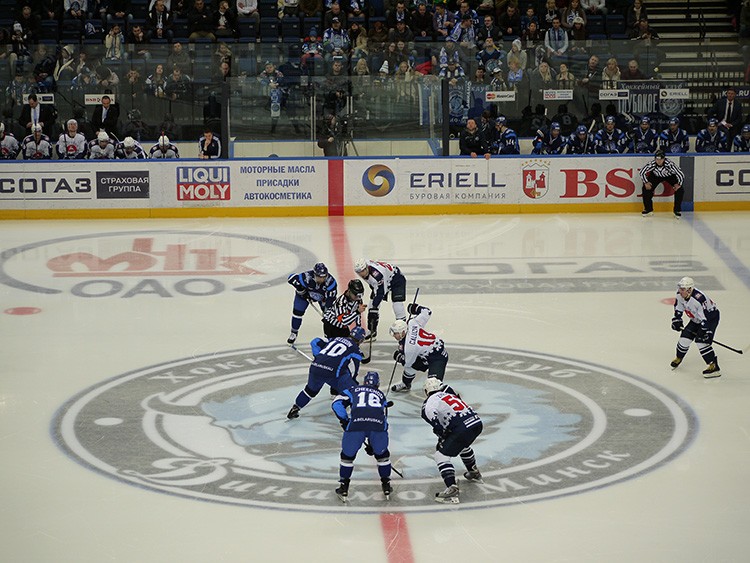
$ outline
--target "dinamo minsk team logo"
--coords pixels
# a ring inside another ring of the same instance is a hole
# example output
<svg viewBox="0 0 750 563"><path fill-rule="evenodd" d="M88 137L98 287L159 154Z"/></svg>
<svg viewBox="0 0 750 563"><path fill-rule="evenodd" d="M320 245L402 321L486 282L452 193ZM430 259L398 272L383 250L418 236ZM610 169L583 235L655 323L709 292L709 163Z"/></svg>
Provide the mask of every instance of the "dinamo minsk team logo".
<svg viewBox="0 0 750 563"><path fill-rule="evenodd" d="M422 377L409 394L390 394L394 404L389 413L391 460L404 477L392 474L394 491L389 502L383 497L374 459L361 450L355 463L348 506L344 507L333 493L338 480L341 432L325 389L302 410L299 419L287 420L286 413L306 381L309 363L283 345L227 352L180 360L121 375L82 392L61 408L52 425L55 440L70 457L99 472L135 486L196 499L256 507L309 511L406 512L444 510L446 506L434 503L434 494L444 488L432 457L437 439L420 416ZM688 446L697 426L692 410L665 390L625 373L589 363L530 352L474 346L452 345L446 378L481 416L485 428L473 446L485 483L470 483L461 479L461 459L455 459L461 492L460 508L494 507L581 493L638 476L671 460ZM390 348L377 344L370 367L386 373L392 365Z"/></svg>

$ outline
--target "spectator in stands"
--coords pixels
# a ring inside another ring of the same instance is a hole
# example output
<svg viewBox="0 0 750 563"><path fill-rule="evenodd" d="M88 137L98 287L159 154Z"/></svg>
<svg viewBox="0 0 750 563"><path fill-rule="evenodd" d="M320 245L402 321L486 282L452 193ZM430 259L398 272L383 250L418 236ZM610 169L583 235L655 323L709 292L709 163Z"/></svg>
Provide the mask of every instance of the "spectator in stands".
<svg viewBox="0 0 750 563"><path fill-rule="evenodd" d="M173 39L173 15L166 7L164 0L156 0L149 13L147 25L149 39L165 39L170 43ZM249 1L258 1L256 0L246 0Z"/></svg>
<svg viewBox="0 0 750 563"><path fill-rule="evenodd" d="M87 16L87 6L88 8L87 0L64 0L63 5L64 11L63 15L64 19L75 19L84 22Z"/></svg>
<svg viewBox="0 0 750 563"><path fill-rule="evenodd" d="M278 16L280 20L286 17L290 17L294 18L298 17L299 13L299 0L277 0Z"/></svg>
<svg viewBox="0 0 750 563"><path fill-rule="evenodd" d="M121 86L120 91L122 96L124 96L128 100L127 107L139 107L145 102L144 97L145 85L143 77L137 68L133 67L127 73L124 82Z"/></svg>
<svg viewBox="0 0 750 563"><path fill-rule="evenodd" d="M302 45L302 55L300 61L300 65L304 73L310 72L310 65L317 61L322 62L323 60L323 52L322 37L317 36L317 30L313 28L309 36L304 41Z"/></svg>
<svg viewBox="0 0 750 563"><path fill-rule="evenodd" d="M214 83L219 83L226 82L232 76L231 69L231 65L227 60L220 62L214 73L213 78Z"/></svg>
<svg viewBox="0 0 750 563"><path fill-rule="evenodd" d="M162 98L166 97L164 90L166 86L167 77L164 72L164 65L160 64L157 64L154 69L153 73L146 78L144 85L144 91L147 95L151 95L158 98Z"/></svg>
<svg viewBox="0 0 750 563"><path fill-rule="evenodd" d="M28 41L27 36L24 32L21 25L17 23L13 25L10 41L10 52L8 55L8 62L11 73L17 71L24 72L26 65L30 65L33 61L33 59L30 48L31 43Z"/></svg>
<svg viewBox="0 0 750 563"><path fill-rule="evenodd" d="M492 15L494 20L496 8L494 0L479 0L476 10L479 16L482 17L486 15Z"/></svg>
<svg viewBox="0 0 750 563"><path fill-rule="evenodd" d="M508 3L505 11L498 19L498 26L504 36L515 37L520 37L521 33L521 19L516 4Z"/></svg>
<svg viewBox="0 0 750 563"><path fill-rule="evenodd" d="M432 13L427 9L427 5L424 3L419 3L411 15L411 28L415 36L419 37L432 38L434 34Z"/></svg>
<svg viewBox="0 0 750 563"><path fill-rule="evenodd" d="M465 71L455 58L450 58L447 62L446 66L441 68L438 75L442 79L447 80L451 86L456 86L461 81L465 80Z"/></svg>
<svg viewBox="0 0 750 563"><path fill-rule="evenodd" d="M634 0L634 1L625 14L626 18L626 25L628 30L633 31L637 28L642 17L647 17L647 11L642 0Z"/></svg>
<svg viewBox="0 0 750 563"><path fill-rule="evenodd" d="M725 132L719 129L719 120L711 116L707 122L707 127L698 132L696 138L695 151L701 153L714 153L729 152L728 138Z"/></svg>
<svg viewBox="0 0 750 563"><path fill-rule="evenodd" d="M628 63L627 69L623 70L621 74L621 80L643 80L647 78L642 72L639 67L638 63L635 59L631 59Z"/></svg>
<svg viewBox="0 0 750 563"><path fill-rule="evenodd" d="M114 23L124 22L129 27L133 20L131 0L107 0L106 9L106 20L108 25L112 25Z"/></svg>
<svg viewBox="0 0 750 563"><path fill-rule="evenodd" d="M191 77L183 72L179 66L175 66L172 71L171 75L167 79L164 91L165 95L168 99L173 101L180 100L184 100L188 101L192 99L193 91L193 86Z"/></svg>
<svg viewBox="0 0 750 563"><path fill-rule="evenodd" d="M22 108L18 121L27 131L32 131L32 126L36 124L41 125L43 132L48 132L53 133L55 114L54 106L50 104L40 104L36 93L30 93L27 98L27 102Z"/></svg>
<svg viewBox="0 0 750 563"><path fill-rule="evenodd" d="M345 56L349 54L351 44L348 33L343 29L341 20L335 16L331 21L331 27L325 30L323 37L324 58L329 61L336 56Z"/></svg>
<svg viewBox="0 0 750 563"><path fill-rule="evenodd" d="M560 63L558 72L556 78L558 89L573 89L576 83L575 76L569 71L567 63ZM563 126L563 134L568 135L572 132L573 127L567 130L564 123ZM559 119L553 119L553 121L559 121Z"/></svg>
<svg viewBox="0 0 750 563"><path fill-rule="evenodd" d="M353 71L353 75L357 77L366 77L368 82L369 82L370 71L367 62L366 58L362 57L357 60L354 66ZM362 81L359 82L362 84Z"/></svg>
<svg viewBox="0 0 750 563"><path fill-rule="evenodd" d="M189 54L181 42L177 41L172 46L169 54L166 60L166 68L172 69L176 66L186 73L190 71L192 65L192 61Z"/></svg>
<svg viewBox="0 0 750 563"><path fill-rule="evenodd" d="M24 34L29 42L35 42L39 39L41 27L39 16L33 12L31 7L28 3L24 2L18 15L16 22L21 25Z"/></svg>
<svg viewBox="0 0 750 563"><path fill-rule="evenodd" d="M569 32L569 41L570 47L568 52L572 55L587 55L587 43L588 35L583 18L577 16L574 20L573 26Z"/></svg>
<svg viewBox="0 0 750 563"><path fill-rule="evenodd" d="M488 14L484 16L481 24L477 27L476 32L477 46L480 50L485 44L485 42L488 37L492 39L494 43L498 43L502 38L501 30L495 24L493 16Z"/></svg>
<svg viewBox="0 0 750 563"><path fill-rule="evenodd" d="M605 4L605 0L581 0L581 4L585 11L589 14L606 15L608 11Z"/></svg>
<svg viewBox="0 0 750 563"><path fill-rule="evenodd" d="M601 85L602 70L599 65L600 61L597 55L590 55L587 66L578 84L581 88L581 94L583 105L587 108L596 100L598 100L599 92Z"/></svg>
<svg viewBox="0 0 750 563"><path fill-rule="evenodd" d="M368 33L365 28L360 26L360 31L352 41L352 51L351 58L353 62L363 57L369 57L369 42Z"/></svg>
<svg viewBox="0 0 750 563"><path fill-rule="evenodd" d="M510 61L514 58L517 62L519 68L524 69L528 68L528 55L522 48L522 40L516 37L511 44L511 48L506 57L506 63L510 68Z"/></svg>
<svg viewBox="0 0 750 563"><path fill-rule="evenodd" d="M562 18L562 12L557 8L555 0L546 0L545 9L540 19L540 28L544 31L551 29L553 21L555 17Z"/></svg>
<svg viewBox="0 0 750 563"><path fill-rule="evenodd" d="M541 31L536 23L532 21L522 35L522 45L527 54L527 58L529 55L533 58L537 48L544 45L544 33Z"/></svg>
<svg viewBox="0 0 750 563"><path fill-rule="evenodd" d="M119 24L114 23L110 28L104 40L105 50L105 60L117 63L125 61L125 39Z"/></svg>
<svg viewBox="0 0 750 563"><path fill-rule="evenodd" d="M396 23L395 29L389 30L389 42L397 42L402 41L408 45L411 50L413 48L414 34L410 28L407 25L405 21L401 20ZM351 43L355 43L353 39ZM356 23L351 24L356 26Z"/></svg>
<svg viewBox="0 0 750 563"><path fill-rule="evenodd" d="M135 23L130 25L127 37L126 42L130 47L133 58L140 58L147 61L151 58L151 52L148 46L149 40L148 36L145 32L143 26L139 23Z"/></svg>
<svg viewBox="0 0 750 563"><path fill-rule="evenodd" d="M300 0L299 5L300 13L304 19L315 19L320 20L323 13L323 4L322 0Z"/></svg>
<svg viewBox="0 0 750 563"><path fill-rule="evenodd" d="M435 10L433 18L433 24L434 34L437 39L444 39L448 37L456 23L454 13L446 9L445 0L435 0Z"/></svg>
<svg viewBox="0 0 750 563"><path fill-rule="evenodd" d="M522 34L526 31L531 23L535 23L538 27L539 23L539 19L532 4L530 4L526 7L526 11L521 17L521 30Z"/></svg>
<svg viewBox="0 0 750 563"><path fill-rule="evenodd" d="M569 31L573 29L576 18L582 18L584 27L586 26L587 20L586 13L579 0L570 0L570 4L562 11L561 18L561 26L564 30Z"/></svg>
<svg viewBox="0 0 750 563"><path fill-rule="evenodd" d="M112 93L116 93L119 89L120 80L118 75L107 66L103 65L99 65L96 69L96 79L98 92L109 94Z"/></svg>
<svg viewBox="0 0 750 563"><path fill-rule="evenodd" d="M733 140L732 147L733 152L750 152L750 124L745 124L742 128L741 133L735 136Z"/></svg>
<svg viewBox="0 0 750 563"><path fill-rule="evenodd" d="M557 85L555 75L550 66L546 61L542 61L537 68L530 72L531 105L544 104L544 90L550 90L555 89Z"/></svg>
<svg viewBox="0 0 750 563"><path fill-rule="evenodd" d="M402 0L397 0L394 10L389 10L386 19L386 26L389 31L395 29L398 22L403 21L408 27L411 22L411 14L407 11L405 2Z"/></svg>
<svg viewBox="0 0 750 563"><path fill-rule="evenodd" d="M607 60L606 67L602 70L602 89L617 89L617 84L621 80L621 75L617 61L613 56Z"/></svg>
<svg viewBox="0 0 750 563"><path fill-rule="evenodd" d="M188 24L189 41L195 41L196 39L205 38L215 41L213 18L213 13L205 4L204 0L194 0L192 8L188 12L187 16Z"/></svg>
<svg viewBox="0 0 750 563"><path fill-rule="evenodd" d="M630 34L630 38L635 40L648 41L659 39L658 33L650 25L646 15L642 15L639 20L637 25L633 29Z"/></svg>
<svg viewBox="0 0 750 563"><path fill-rule="evenodd" d="M260 14L258 10L258 0L236 0L236 11L239 19L245 18L254 20L256 24L260 24Z"/></svg>
<svg viewBox="0 0 750 563"><path fill-rule="evenodd" d="M213 14L213 21L214 27L213 32L216 37L233 39L239 37L238 20L237 15L230 9L228 0L220 0L218 8Z"/></svg>
<svg viewBox="0 0 750 563"><path fill-rule="evenodd" d="M468 0L462 0L458 3L459 9L455 13L455 17L457 22L459 22L463 19L465 15L469 15L472 22L472 27L476 30L480 24L479 17L476 11L472 9L470 4Z"/></svg>
<svg viewBox="0 0 750 563"><path fill-rule="evenodd" d="M475 55L480 68L484 68L487 73L491 74L494 69L499 67L502 71L506 66L505 53L499 49L496 48L495 43L492 37L487 37L484 42L484 48Z"/></svg>
<svg viewBox="0 0 750 563"><path fill-rule="evenodd" d="M112 103L110 95L104 94L101 98L101 103L95 107L92 117L91 123L96 131L104 130L108 133L110 137L119 138L119 123L120 109L118 104Z"/></svg>
<svg viewBox="0 0 750 563"><path fill-rule="evenodd" d="M669 119L668 128L661 132L658 141L658 148L669 154L686 154L689 150L689 137L686 131L679 127L680 121L676 116Z"/></svg>
<svg viewBox="0 0 750 563"><path fill-rule="evenodd" d="M504 77L502 69L500 65L496 65L491 72L489 90L492 91L508 91L509 87Z"/></svg>
<svg viewBox="0 0 750 563"><path fill-rule="evenodd" d="M212 130L206 129L199 140L199 159L217 159L221 157L221 144L218 138L215 137Z"/></svg>
<svg viewBox="0 0 750 563"><path fill-rule="evenodd" d="M54 81L59 82L60 80L67 81L71 81L76 76L75 67L76 59L73 58L74 48L72 45L66 45L60 49L53 74Z"/></svg>
<svg viewBox="0 0 750 563"><path fill-rule="evenodd" d="M325 30L333 27L333 19L337 17L341 25L341 29L345 31L348 25L348 18L345 12L341 8L339 1L334 1L330 6L329 10L325 12L323 25Z"/></svg>
<svg viewBox="0 0 750 563"><path fill-rule="evenodd" d="M715 117L719 122L719 128L727 135L728 139L733 139L740 129L742 123L743 115L741 102L736 99L736 89L732 86L727 87L725 95L718 99L708 113L709 117Z"/></svg>
<svg viewBox="0 0 750 563"><path fill-rule="evenodd" d="M88 159L115 159L115 143L104 131L100 131L95 139L89 142L89 150Z"/></svg>
<svg viewBox="0 0 750 563"><path fill-rule="evenodd" d="M557 63L567 61L567 51L569 47L569 41L566 33L561 27L561 22L560 18L554 19L552 28L548 30L545 39L545 47L547 52L547 56L550 62Z"/></svg>
<svg viewBox="0 0 750 563"><path fill-rule="evenodd" d="M15 107L23 105L23 96L32 92L32 86L27 79L27 77L20 71L16 71L14 78L5 89L6 103L10 106L11 110ZM24 128L23 136L26 136L26 129Z"/></svg>
<svg viewBox="0 0 750 563"><path fill-rule="evenodd" d="M60 159L74 160L87 158L88 152L88 144L83 134L78 132L78 124L75 119L69 119L66 123L66 131L60 134L57 145L57 154Z"/></svg>

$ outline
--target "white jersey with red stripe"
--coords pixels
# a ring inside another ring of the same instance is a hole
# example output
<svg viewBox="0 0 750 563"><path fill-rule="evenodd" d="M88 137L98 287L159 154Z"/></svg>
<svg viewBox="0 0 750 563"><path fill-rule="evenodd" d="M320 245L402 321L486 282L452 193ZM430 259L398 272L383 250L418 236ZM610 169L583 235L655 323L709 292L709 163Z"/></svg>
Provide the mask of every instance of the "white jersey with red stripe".
<svg viewBox="0 0 750 563"><path fill-rule="evenodd" d="M675 311L680 313L684 312L691 321L695 323L700 324L707 320L707 314L717 310L716 303L712 300L704 293L695 287L687 300L683 299L678 290L676 297Z"/></svg>
<svg viewBox="0 0 750 563"><path fill-rule="evenodd" d="M421 307L420 313L409 321L407 325L407 329L403 344L404 362L404 371L407 373L414 373L413 367L418 358L426 359L432 352L440 352L444 347L444 342L434 334L429 332L424 329L432 314L430 309L426 307Z"/></svg>
<svg viewBox="0 0 750 563"><path fill-rule="evenodd" d="M59 136L57 147L58 156L62 159L82 159L87 157L88 151L88 143L86 139L81 133L76 133L72 138L66 131Z"/></svg>
<svg viewBox="0 0 750 563"><path fill-rule="evenodd" d="M383 261L377 261L367 260L368 276L364 279L372 289L372 296L370 302L370 308L377 308L385 295L391 290L391 281L395 274L400 273L398 267ZM377 304L372 302L377 300Z"/></svg>
<svg viewBox="0 0 750 563"><path fill-rule="evenodd" d="M421 411L422 418L432 425L438 435L445 436L449 433L462 431L482 422L475 411L458 396L449 392L439 391L431 394L424 402Z"/></svg>

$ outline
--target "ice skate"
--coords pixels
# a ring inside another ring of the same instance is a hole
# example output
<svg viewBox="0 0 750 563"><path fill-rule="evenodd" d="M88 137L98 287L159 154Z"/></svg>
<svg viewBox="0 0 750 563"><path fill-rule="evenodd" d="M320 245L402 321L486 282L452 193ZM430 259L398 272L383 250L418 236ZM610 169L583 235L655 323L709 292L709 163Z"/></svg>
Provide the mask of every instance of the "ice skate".
<svg viewBox="0 0 750 563"><path fill-rule="evenodd" d="M335 491L336 495L342 502L346 503L348 498L348 494L349 484L350 483L349 479L345 479L339 483L339 487Z"/></svg>
<svg viewBox="0 0 750 563"><path fill-rule="evenodd" d="M677 368L681 363L683 358L675 357L670 364L673 370Z"/></svg>
<svg viewBox="0 0 750 563"><path fill-rule="evenodd" d="M720 377L721 375L720 369L718 363L715 361L708 364L707 369L704 370L703 373L704 378L708 379L713 378Z"/></svg>
<svg viewBox="0 0 750 563"><path fill-rule="evenodd" d="M649 217L653 216L653 211L644 211L646 210L642 211L642 217Z"/></svg>
<svg viewBox="0 0 750 563"><path fill-rule="evenodd" d="M674 219L678 220L680 219L682 215L681 212L674 212Z"/></svg>
<svg viewBox="0 0 750 563"><path fill-rule="evenodd" d="M288 420L289 419L294 419L299 418L299 415L300 409L296 404L291 407L291 408L287 415Z"/></svg>
<svg viewBox="0 0 750 563"><path fill-rule="evenodd" d="M436 493L435 500L437 502L449 504L459 504L459 489L457 485L451 485L443 491L439 493Z"/></svg>
<svg viewBox="0 0 750 563"><path fill-rule="evenodd" d="M475 465L471 470L464 472L464 478L470 482L483 483L482 475Z"/></svg>
<svg viewBox="0 0 750 563"><path fill-rule="evenodd" d="M391 390L395 392L406 392L410 391L411 387L411 386L407 385L402 382L396 384L391 387Z"/></svg>
<svg viewBox="0 0 750 563"><path fill-rule="evenodd" d="M295 332L291 332L290 335L287 340L287 344L291 345L295 343L297 337L297 333Z"/></svg>
<svg viewBox="0 0 750 563"><path fill-rule="evenodd" d="M390 496L392 492L392 488L391 486L390 479L388 478L381 478L381 485L384 496L385 496L385 500L390 500Z"/></svg>

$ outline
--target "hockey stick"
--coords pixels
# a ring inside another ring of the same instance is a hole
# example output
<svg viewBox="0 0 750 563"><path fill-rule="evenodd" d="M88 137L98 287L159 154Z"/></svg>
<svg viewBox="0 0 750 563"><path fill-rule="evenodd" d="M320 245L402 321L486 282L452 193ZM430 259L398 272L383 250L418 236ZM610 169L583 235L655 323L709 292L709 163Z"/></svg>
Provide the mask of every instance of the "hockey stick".
<svg viewBox="0 0 750 563"><path fill-rule="evenodd" d="M321 310L317 305L315 301L311 300L309 300L309 302L312 307L321 317L322 319L323 315L323 314Z"/></svg>
<svg viewBox="0 0 750 563"><path fill-rule="evenodd" d="M371 360L372 354L372 342L373 340L371 336L368 340L369 340L368 351L368 355L362 359L361 363L364 365L369 364Z"/></svg>
<svg viewBox="0 0 750 563"><path fill-rule="evenodd" d="M741 350L731 347L720 342L715 340L714 339L712 343L720 346L738 354L744 354L743 350Z"/></svg>
<svg viewBox="0 0 750 563"><path fill-rule="evenodd" d="M397 365L398 365L398 361L395 361L389 381L386 391L385 396L387 396L391 389L391 386ZM415 294L412 305L415 305L420 289L421 288L417 288ZM407 322L407 326L413 315L410 313Z"/></svg>
<svg viewBox="0 0 750 563"><path fill-rule="evenodd" d="M299 349L294 345L296 344L289 344L290 347L296 352L311 362L313 361L313 358L311 357L303 351Z"/></svg>

